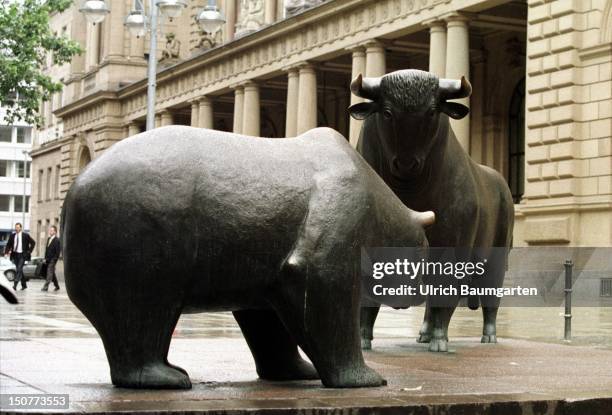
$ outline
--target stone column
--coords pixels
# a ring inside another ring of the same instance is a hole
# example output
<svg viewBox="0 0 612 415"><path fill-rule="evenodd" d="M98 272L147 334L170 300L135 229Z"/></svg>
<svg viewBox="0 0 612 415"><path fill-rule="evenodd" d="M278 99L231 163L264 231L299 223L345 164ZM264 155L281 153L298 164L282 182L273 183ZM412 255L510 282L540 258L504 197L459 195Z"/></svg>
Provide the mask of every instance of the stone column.
<svg viewBox="0 0 612 415"><path fill-rule="evenodd" d="M260 105L259 86L255 83L250 81L244 84L244 107L243 111L242 134L253 136L260 136Z"/></svg>
<svg viewBox="0 0 612 415"><path fill-rule="evenodd" d="M484 163L485 159L485 154L483 126L484 91L485 77L485 60L484 51L474 55L472 59L473 71L471 78L472 82L473 92L470 101L470 114L471 120L470 143L470 154L474 160L479 163Z"/></svg>
<svg viewBox="0 0 612 415"><path fill-rule="evenodd" d="M264 15L264 21L266 24L270 24L275 22L276 20L276 0L264 0L265 4Z"/></svg>
<svg viewBox="0 0 612 415"><path fill-rule="evenodd" d="M137 37L130 34L129 47L129 54L130 58L144 59L145 41L146 35Z"/></svg>
<svg viewBox="0 0 612 415"><path fill-rule="evenodd" d="M163 110L161 113L161 126L166 126L173 125L173 117L171 112L167 110Z"/></svg>
<svg viewBox="0 0 612 415"><path fill-rule="evenodd" d="M101 24L92 25L91 23L87 23L87 44L85 48L86 52L86 70L89 70L96 66L99 62L99 52L100 30Z"/></svg>
<svg viewBox="0 0 612 415"><path fill-rule="evenodd" d="M191 116L190 125L193 127L199 127L198 114L199 116L199 100L197 99L193 99L195 100L190 101L191 105Z"/></svg>
<svg viewBox="0 0 612 415"><path fill-rule="evenodd" d="M469 39L468 18L461 14L455 13L446 18L448 23L447 42L446 71L446 78L453 79L459 79L463 76L470 80L469 55ZM469 114L464 118L460 120L450 119L450 125L459 141L465 150L469 152L470 117ZM469 97L456 101L469 107Z"/></svg>
<svg viewBox="0 0 612 415"><path fill-rule="evenodd" d="M317 128L317 87L316 72L313 66L308 64L304 64L299 69L298 105L297 127L296 134L297 136L313 128Z"/></svg>
<svg viewBox="0 0 612 415"><path fill-rule="evenodd" d="M223 28L224 40L226 42L230 41L234 38L236 19L236 4L237 0L225 0L225 8L224 15L225 13L226 22Z"/></svg>
<svg viewBox="0 0 612 415"><path fill-rule="evenodd" d="M352 49L351 48L352 58L352 64L351 81L356 78L360 74L365 75L366 69L366 55L364 47L357 47ZM363 121L354 119L350 116L349 127L349 138L350 144L356 148ZM350 96L350 103L351 105L362 102L365 100L351 93Z"/></svg>
<svg viewBox="0 0 612 415"><path fill-rule="evenodd" d="M299 74L297 69L292 68L287 71L288 79L286 110L286 124L285 137L295 137L297 130L298 108L299 84Z"/></svg>
<svg viewBox="0 0 612 415"><path fill-rule="evenodd" d="M447 35L445 22L438 20L433 21L425 23L429 27L430 33L429 69L429 72L431 72L442 78L446 77L446 65L447 43Z"/></svg>
<svg viewBox="0 0 612 415"><path fill-rule="evenodd" d="M377 41L372 41L365 44L366 50L366 65L365 76L370 77L378 77L383 76L386 72L386 59L385 50L383 44Z"/></svg>
<svg viewBox="0 0 612 415"><path fill-rule="evenodd" d="M138 125L134 122L130 122L128 125L128 137L131 136L135 135L140 133L140 129Z"/></svg>
<svg viewBox="0 0 612 415"><path fill-rule="evenodd" d="M105 20L107 32L105 38L107 46L108 44L107 53L107 58L119 58L124 56L124 42L126 29L124 25L124 21L126 14L126 1L115 1L112 5L111 11Z"/></svg>
<svg viewBox="0 0 612 415"><path fill-rule="evenodd" d="M244 104L244 90L242 86L238 86L234 88L235 97L234 104L233 128L233 132L238 134L242 133L243 116Z"/></svg>
<svg viewBox="0 0 612 415"><path fill-rule="evenodd" d="M213 115L213 109L211 100L207 97L202 97L199 102L199 127L202 128L212 129L214 120Z"/></svg>

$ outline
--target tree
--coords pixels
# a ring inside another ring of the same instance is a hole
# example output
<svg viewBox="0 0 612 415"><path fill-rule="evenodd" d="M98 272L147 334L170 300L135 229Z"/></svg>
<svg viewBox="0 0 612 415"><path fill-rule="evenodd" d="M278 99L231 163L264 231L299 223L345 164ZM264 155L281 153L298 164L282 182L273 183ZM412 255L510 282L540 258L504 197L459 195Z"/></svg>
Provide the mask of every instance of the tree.
<svg viewBox="0 0 612 415"><path fill-rule="evenodd" d="M54 64L63 64L69 62L73 56L82 52L80 45L66 37L52 32L49 26L49 16L64 11L70 7L72 0L0 0L0 103L6 110L5 122L12 124L18 120L40 126L44 118L39 114L40 101L49 101L53 93L61 91L63 85L43 72L44 63L48 54L52 55Z"/></svg>

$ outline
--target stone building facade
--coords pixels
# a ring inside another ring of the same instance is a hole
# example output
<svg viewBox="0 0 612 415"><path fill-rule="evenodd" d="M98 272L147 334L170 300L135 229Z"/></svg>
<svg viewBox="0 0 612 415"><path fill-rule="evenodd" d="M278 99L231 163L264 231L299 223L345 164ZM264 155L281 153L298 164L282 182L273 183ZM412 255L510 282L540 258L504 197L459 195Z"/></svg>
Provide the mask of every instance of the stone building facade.
<svg viewBox="0 0 612 415"><path fill-rule="evenodd" d="M294 136L317 126L331 126L356 143L361 123L349 118L346 108L360 99L349 93L350 80L360 73L374 77L393 70L408 68L429 70L447 78L468 77L475 93L463 102L472 109L468 118L451 123L459 139L475 160L499 170L509 181L516 203L515 246L533 245L612 246L612 131L612 0L335 0L300 4L273 0L223 0L221 6L228 18L223 31L214 39L204 39L193 18L204 2L194 0L180 18L164 22L163 31L174 33L181 44L177 61L160 65L157 80L156 126L180 124L272 137ZM73 37L84 43L88 53L72 62L61 106L53 114L64 123L61 138L37 144L33 153L34 175L44 163L61 166L58 202L37 201L35 185L32 205L34 223L58 216L60 202L82 168L114 143L144 130L146 110L146 39L131 38L123 28L124 2L112 0L110 16L100 25L86 25L79 13L73 10Z"/></svg>

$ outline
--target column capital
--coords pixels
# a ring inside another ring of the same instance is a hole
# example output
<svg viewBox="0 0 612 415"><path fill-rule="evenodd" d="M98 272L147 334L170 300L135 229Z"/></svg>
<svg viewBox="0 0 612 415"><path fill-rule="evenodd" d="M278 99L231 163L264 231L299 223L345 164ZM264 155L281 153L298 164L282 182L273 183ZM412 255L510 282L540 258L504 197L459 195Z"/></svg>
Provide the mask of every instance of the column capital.
<svg viewBox="0 0 612 415"><path fill-rule="evenodd" d="M194 98L188 101L192 106L194 105L198 105L200 100L200 98L198 97L196 98Z"/></svg>
<svg viewBox="0 0 612 415"><path fill-rule="evenodd" d="M233 84L228 87L236 92L234 93L242 93L243 91L243 83L236 83L238 84Z"/></svg>
<svg viewBox="0 0 612 415"><path fill-rule="evenodd" d="M299 67L298 65L290 65L285 67L284 67L281 69L282 71L287 73L288 75L297 74Z"/></svg>
<svg viewBox="0 0 612 415"><path fill-rule="evenodd" d="M451 12L440 17L447 22L447 26L467 25L469 21L474 19L474 15L472 13L462 12Z"/></svg>
<svg viewBox="0 0 612 415"><path fill-rule="evenodd" d="M353 55L357 54L361 54L365 55L365 47L362 45L364 44L355 44L344 49L347 51L353 54Z"/></svg>
<svg viewBox="0 0 612 415"><path fill-rule="evenodd" d="M256 81L252 80L247 80L249 81L245 81L239 84L245 91L248 90L258 89L259 88L259 84Z"/></svg>
<svg viewBox="0 0 612 415"><path fill-rule="evenodd" d="M316 65L312 63L307 61L303 61L296 64L295 67L301 72L303 71L314 70L316 69Z"/></svg>
<svg viewBox="0 0 612 415"><path fill-rule="evenodd" d="M366 53L371 50L374 49L384 49L386 42L384 42L378 39L371 39L364 42L358 45L366 49Z"/></svg>
<svg viewBox="0 0 612 415"><path fill-rule="evenodd" d="M435 31L446 30L446 21L440 18L431 18L433 19L429 19L422 22L422 25L427 27L430 28L430 31Z"/></svg>
<svg viewBox="0 0 612 415"><path fill-rule="evenodd" d="M203 103L208 104L211 102L211 98L209 96L203 95L198 98L197 99L198 104L202 104Z"/></svg>

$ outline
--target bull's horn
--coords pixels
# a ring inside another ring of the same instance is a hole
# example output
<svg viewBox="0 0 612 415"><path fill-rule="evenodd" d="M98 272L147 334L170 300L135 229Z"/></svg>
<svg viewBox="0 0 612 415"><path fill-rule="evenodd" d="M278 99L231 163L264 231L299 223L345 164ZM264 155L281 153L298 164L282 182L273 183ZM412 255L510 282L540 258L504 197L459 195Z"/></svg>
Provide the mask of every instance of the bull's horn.
<svg viewBox="0 0 612 415"><path fill-rule="evenodd" d="M447 79L439 78L439 89L441 98L445 100L450 99L456 99L465 98L470 96L472 91L472 86L463 75L460 80Z"/></svg>
<svg viewBox="0 0 612 415"><path fill-rule="evenodd" d="M357 96L368 99L374 100L378 97L380 84L380 78L364 78L360 73L351 83L350 88L351 92Z"/></svg>
<svg viewBox="0 0 612 415"><path fill-rule="evenodd" d="M416 219L419 224L424 227L427 226L432 225L435 221L435 215L433 211L427 211L423 212L416 212Z"/></svg>

